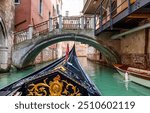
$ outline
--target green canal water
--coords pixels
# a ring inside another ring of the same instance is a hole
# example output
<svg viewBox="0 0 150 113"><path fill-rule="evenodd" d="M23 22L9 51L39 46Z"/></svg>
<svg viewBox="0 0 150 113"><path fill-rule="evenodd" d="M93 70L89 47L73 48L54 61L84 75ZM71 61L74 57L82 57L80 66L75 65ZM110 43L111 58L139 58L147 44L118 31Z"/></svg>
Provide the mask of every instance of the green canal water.
<svg viewBox="0 0 150 113"><path fill-rule="evenodd" d="M104 96L150 96L150 89L144 87L134 83L130 82L125 82L122 76L114 69L108 67L102 66L100 65L87 60L87 59L83 57L79 58L79 59L82 65L86 72L94 83ZM38 65L34 67L26 69L25 70L11 73L0 74L0 89L20 79L37 70L48 64L46 63L44 64Z"/></svg>

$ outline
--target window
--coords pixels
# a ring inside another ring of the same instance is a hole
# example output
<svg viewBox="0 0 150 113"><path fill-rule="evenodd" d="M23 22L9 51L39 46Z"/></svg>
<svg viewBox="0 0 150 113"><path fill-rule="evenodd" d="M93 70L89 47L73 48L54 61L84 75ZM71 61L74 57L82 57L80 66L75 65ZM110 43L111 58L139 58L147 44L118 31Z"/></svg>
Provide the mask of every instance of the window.
<svg viewBox="0 0 150 113"><path fill-rule="evenodd" d="M39 3L39 11L40 15L42 15L43 9L43 0L40 0Z"/></svg>
<svg viewBox="0 0 150 113"><path fill-rule="evenodd" d="M20 0L14 0L15 5L16 4L20 4Z"/></svg>

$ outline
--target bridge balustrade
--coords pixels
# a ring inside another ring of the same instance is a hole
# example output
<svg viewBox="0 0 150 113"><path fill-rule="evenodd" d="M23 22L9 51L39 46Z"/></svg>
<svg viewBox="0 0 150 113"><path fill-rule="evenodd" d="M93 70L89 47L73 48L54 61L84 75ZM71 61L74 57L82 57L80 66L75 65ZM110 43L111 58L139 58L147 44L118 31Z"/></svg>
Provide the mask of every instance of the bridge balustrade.
<svg viewBox="0 0 150 113"><path fill-rule="evenodd" d="M38 24L34 25L35 26L29 25L29 27L21 31L15 33L14 36L14 45L30 39L38 37L39 35L43 35L48 33L52 33L56 34L55 33L59 34L62 33L62 30L81 30L81 29L83 30L94 29L94 17L86 16L69 16L63 17L60 15L57 17L51 18L48 20Z"/></svg>

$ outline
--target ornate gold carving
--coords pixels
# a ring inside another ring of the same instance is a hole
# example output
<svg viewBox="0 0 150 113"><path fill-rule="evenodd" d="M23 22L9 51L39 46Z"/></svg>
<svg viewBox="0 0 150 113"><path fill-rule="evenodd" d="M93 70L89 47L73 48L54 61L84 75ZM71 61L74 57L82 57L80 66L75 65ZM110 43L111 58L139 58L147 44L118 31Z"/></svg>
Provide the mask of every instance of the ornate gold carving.
<svg viewBox="0 0 150 113"><path fill-rule="evenodd" d="M53 79L53 82L50 82L49 92L51 93L51 96L60 96L62 91L63 85L62 81L61 83L60 80L60 76L59 75L57 76Z"/></svg>
<svg viewBox="0 0 150 113"><path fill-rule="evenodd" d="M62 94L66 95L75 96L80 96L81 95L79 90L80 89L76 88L77 87L73 85L64 80L62 80L64 84L65 82L66 86L66 87ZM69 91L69 87L71 87L71 90L74 90L72 92L74 93L70 93Z"/></svg>
<svg viewBox="0 0 150 113"><path fill-rule="evenodd" d="M58 66L60 67L56 67L54 70L60 69L60 70L65 72L67 70L62 66Z"/></svg>
<svg viewBox="0 0 150 113"><path fill-rule="evenodd" d="M55 96L67 95L70 96L79 96L81 95L79 89L75 86L73 84L69 83L65 80L61 80L60 75L57 75L54 79L53 77L53 81L49 81L49 83L46 82L48 82L47 79L47 77L43 82L43 83L34 84L30 84L28 88L28 96L48 96L46 95Z"/></svg>

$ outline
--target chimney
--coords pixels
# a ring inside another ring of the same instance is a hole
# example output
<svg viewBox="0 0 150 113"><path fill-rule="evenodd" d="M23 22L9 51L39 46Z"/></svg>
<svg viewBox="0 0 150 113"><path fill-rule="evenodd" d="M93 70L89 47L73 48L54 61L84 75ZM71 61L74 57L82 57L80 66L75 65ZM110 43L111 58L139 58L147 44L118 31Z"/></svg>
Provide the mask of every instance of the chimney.
<svg viewBox="0 0 150 113"><path fill-rule="evenodd" d="M70 16L69 15L69 11L66 11L66 17Z"/></svg>

